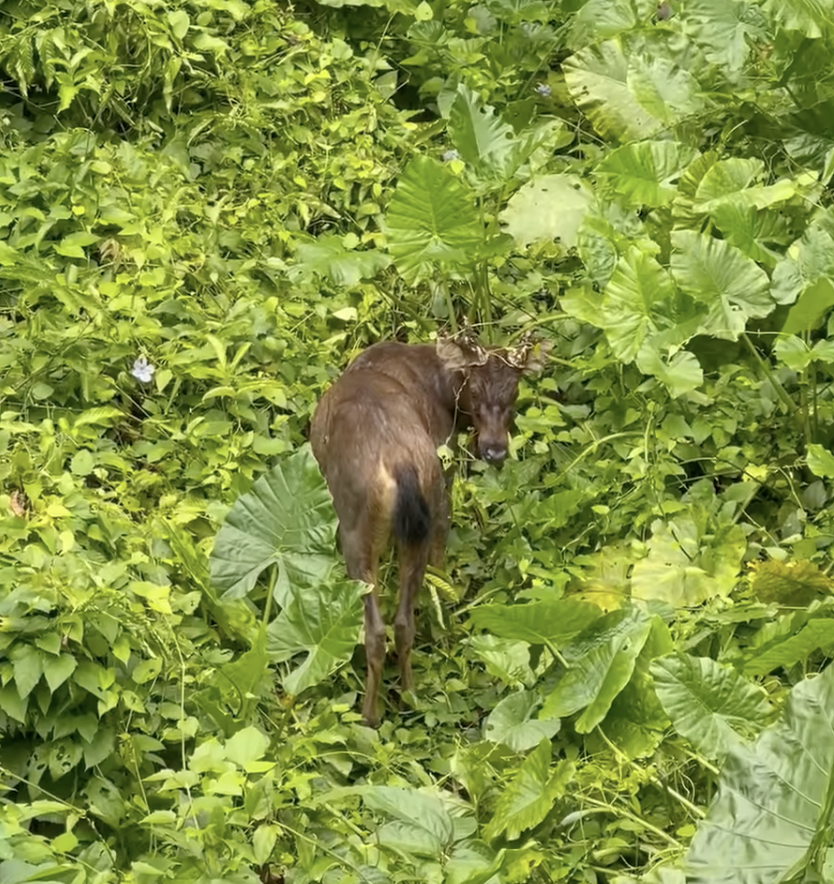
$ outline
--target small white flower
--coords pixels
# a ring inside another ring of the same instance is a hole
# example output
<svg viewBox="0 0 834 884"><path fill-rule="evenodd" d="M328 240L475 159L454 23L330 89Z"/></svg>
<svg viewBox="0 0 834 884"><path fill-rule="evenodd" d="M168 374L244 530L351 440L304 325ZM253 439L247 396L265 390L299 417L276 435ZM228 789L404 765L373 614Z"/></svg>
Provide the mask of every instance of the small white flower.
<svg viewBox="0 0 834 884"><path fill-rule="evenodd" d="M443 162L447 162L459 159L459 155L458 151L454 149L451 149L446 151L442 154L441 158Z"/></svg>
<svg viewBox="0 0 834 884"><path fill-rule="evenodd" d="M138 356L135 361L130 373L136 380L146 384L151 382L155 370L155 366L149 363L145 356Z"/></svg>
<svg viewBox="0 0 834 884"><path fill-rule="evenodd" d="M549 85L543 83L539 83L535 88L535 91L540 95L544 97L549 97L551 94L551 89Z"/></svg>

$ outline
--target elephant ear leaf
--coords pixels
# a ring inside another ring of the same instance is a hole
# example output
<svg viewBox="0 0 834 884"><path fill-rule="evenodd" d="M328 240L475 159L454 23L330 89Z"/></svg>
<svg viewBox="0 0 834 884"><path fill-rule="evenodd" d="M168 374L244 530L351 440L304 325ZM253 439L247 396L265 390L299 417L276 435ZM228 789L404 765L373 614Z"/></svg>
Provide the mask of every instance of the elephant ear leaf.
<svg viewBox="0 0 834 884"><path fill-rule="evenodd" d="M325 580L334 565L336 518L326 485L309 448L306 446L278 464L255 482L251 491L240 496L231 509L217 535L210 559L210 579L225 599L245 597L252 591L260 574L270 565L278 564L280 577L275 599L283 606L287 606L292 590Z"/></svg>
<svg viewBox="0 0 834 884"><path fill-rule="evenodd" d="M700 824L685 860L686 881L692 884L758 884L763 881L794 880L820 880L811 876L827 847L834 792L834 740L830 739L834 723L834 666L829 666L821 676L806 678L793 689L781 719L762 732L754 744L733 743L719 781L718 792L705 820Z"/></svg>

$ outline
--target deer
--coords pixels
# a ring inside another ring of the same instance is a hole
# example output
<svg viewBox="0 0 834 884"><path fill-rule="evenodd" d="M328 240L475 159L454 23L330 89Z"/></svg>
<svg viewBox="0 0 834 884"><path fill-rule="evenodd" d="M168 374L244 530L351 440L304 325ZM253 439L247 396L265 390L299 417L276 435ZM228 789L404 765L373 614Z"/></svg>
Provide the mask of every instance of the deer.
<svg viewBox="0 0 834 884"><path fill-rule="evenodd" d="M399 570L399 595L394 624L395 643L402 690L413 691L411 656L415 633L415 607L427 565L442 569L449 526L449 475L444 471L437 450L446 443L454 449L457 433L473 430L471 449L484 462L500 467L509 453L509 428L513 420L520 376L540 372L545 360L545 348L528 335L514 348L484 347L468 329L453 338L439 337L434 345L380 342L364 350L321 397L310 424L311 448L326 481L339 522L339 540L348 575L371 586L364 598L364 628L367 673L362 711L363 722L372 727L378 726L377 704L385 652L385 627L379 607L378 562L393 536L396 545Z"/></svg>

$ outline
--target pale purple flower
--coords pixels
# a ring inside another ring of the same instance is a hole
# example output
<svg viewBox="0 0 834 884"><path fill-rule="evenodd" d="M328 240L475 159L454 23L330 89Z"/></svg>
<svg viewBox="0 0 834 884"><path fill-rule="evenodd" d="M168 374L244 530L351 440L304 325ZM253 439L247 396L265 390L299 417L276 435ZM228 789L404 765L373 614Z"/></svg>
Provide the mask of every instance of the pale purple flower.
<svg viewBox="0 0 834 884"><path fill-rule="evenodd" d="M459 155L458 151L454 149L451 149L446 151L442 154L441 158L443 162L448 162L459 159Z"/></svg>
<svg viewBox="0 0 834 884"><path fill-rule="evenodd" d="M155 366L148 362L145 356L140 355L134 362L133 366L130 373L135 379L142 383L147 384L151 382L155 370Z"/></svg>
<svg viewBox="0 0 834 884"><path fill-rule="evenodd" d="M551 93L551 89L550 86L544 83L540 83L535 87L535 91L540 95L544 97L550 97Z"/></svg>

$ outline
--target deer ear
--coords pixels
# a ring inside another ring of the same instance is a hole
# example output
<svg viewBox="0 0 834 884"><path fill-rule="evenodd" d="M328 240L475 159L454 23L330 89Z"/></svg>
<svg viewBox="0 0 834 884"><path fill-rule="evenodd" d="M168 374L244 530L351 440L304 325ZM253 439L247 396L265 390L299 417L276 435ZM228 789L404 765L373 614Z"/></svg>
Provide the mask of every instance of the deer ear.
<svg viewBox="0 0 834 884"><path fill-rule="evenodd" d="M461 371L476 365L482 365L486 360L486 354L479 345L473 345L468 342L457 340L452 338L438 337L436 344L436 351L438 356L446 369L450 371Z"/></svg>

